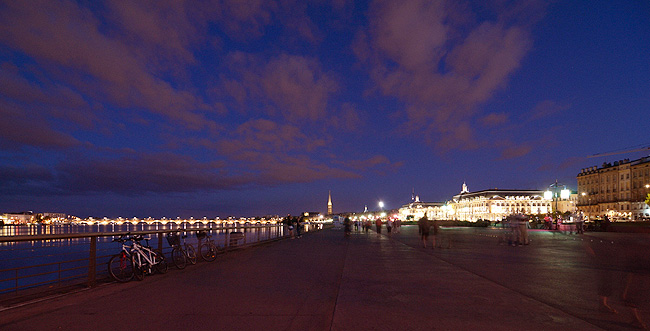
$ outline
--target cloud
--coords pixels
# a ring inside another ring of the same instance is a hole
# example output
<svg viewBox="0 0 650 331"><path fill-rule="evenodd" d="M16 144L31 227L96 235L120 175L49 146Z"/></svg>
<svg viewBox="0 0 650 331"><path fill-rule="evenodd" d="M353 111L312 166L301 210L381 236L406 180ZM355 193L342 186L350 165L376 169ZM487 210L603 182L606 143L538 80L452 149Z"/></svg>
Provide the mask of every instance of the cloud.
<svg viewBox="0 0 650 331"><path fill-rule="evenodd" d="M511 146L504 149L501 153L501 159L504 160L512 159L522 157L529 154L532 150L532 146L531 146L527 144L520 144L522 145L515 146Z"/></svg>
<svg viewBox="0 0 650 331"><path fill-rule="evenodd" d="M368 171L381 171L399 166L391 162L384 156L373 156L366 160L345 159L334 156L323 158L317 155L331 155L330 138L321 136L313 132L305 133L297 126L289 124L279 124L269 120L258 119L246 122L233 131L228 138L215 142L212 147L231 162L231 165L236 165L237 173L248 178L248 181L265 185L275 185L283 183L309 182L329 178L358 178Z"/></svg>
<svg viewBox="0 0 650 331"><path fill-rule="evenodd" d="M528 26L507 16L498 17L496 21L477 21L468 10L469 7L443 1L435 2L420 0L401 1L376 1L372 3L368 29L358 34L354 48L358 58L365 64L377 89L384 95L394 97L403 103L409 130L425 134L441 136L435 144L443 149L476 146L469 125L478 112L478 107L507 85L508 78L520 65L532 44ZM538 9L538 6L520 7L516 10L522 11ZM452 132L449 127L458 127ZM453 137L444 136L451 132Z"/></svg>
<svg viewBox="0 0 650 331"><path fill-rule="evenodd" d="M49 181L53 179L53 175L49 169L40 165L26 164L27 165L15 166L4 166L0 165L0 182L4 190L13 190L19 188L20 186L35 182Z"/></svg>
<svg viewBox="0 0 650 331"><path fill-rule="evenodd" d="M272 116L279 115L290 122L313 121L321 119L328 113L328 101L331 95L338 91L338 83L331 75L325 72L316 59L301 56L282 54L267 61L256 55L235 52L229 56L228 67L233 73L233 77L222 76L220 89L216 89L215 92L233 99L239 108L246 108L252 101L259 105L265 105L264 109L267 115Z"/></svg>
<svg viewBox="0 0 650 331"><path fill-rule="evenodd" d="M263 35L265 26L271 23L273 16L278 10L278 5L275 1L259 0L247 0L243 1L235 0L222 0L217 2L218 14L220 24L230 35L240 39L258 38Z"/></svg>
<svg viewBox="0 0 650 331"><path fill-rule="evenodd" d="M227 189L240 185L239 179L227 175L224 170L224 164L220 162L200 162L190 157L171 153L135 153L131 154L127 153L115 158L102 157L89 160L81 160L75 159L67 160L57 166L58 179L56 185L70 192L113 192L127 194L149 192L184 192L202 190Z"/></svg>
<svg viewBox="0 0 650 331"><path fill-rule="evenodd" d="M158 11L132 7L117 6L109 7L117 10L117 21L108 25L90 9L70 1L36 1L32 2L10 2L5 4L0 16L0 42L30 57L39 65L42 75L59 81L85 96L117 107L144 110L160 115L194 129L205 127L209 121L197 111L209 108L201 99L192 93L173 86L162 77L161 71L171 66L158 67L154 64L174 62L181 58L186 63L191 63L192 59L190 52L182 49L187 45L180 42L193 33L186 23L175 26L177 32L167 36L171 28L163 28L169 20L157 17ZM125 36L133 36L141 42L137 42ZM142 15L137 21L132 14ZM170 44L161 42L169 37Z"/></svg>
<svg viewBox="0 0 650 331"><path fill-rule="evenodd" d="M479 119L479 122L483 125L487 127L496 127L504 124L508 122L508 115L504 113L491 113Z"/></svg>
<svg viewBox="0 0 650 331"><path fill-rule="evenodd" d="M571 104L560 104L553 100L545 100L537 104L532 110L531 109L529 120L532 121L556 115L561 112L571 108Z"/></svg>
<svg viewBox="0 0 650 331"><path fill-rule="evenodd" d="M35 117L13 104L0 100L0 133L0 146L7 149L17 149L25 145L47 149L63 149L73 147L79 145L80 141L68 134L52 129L51 124L39 117Z"/></svg>
<svg viewBox="0 0 650 331"><path fill-rule="evenodd" d="M308 136L302 133L298 127L287 124L279 124L270 120L260 119L256 119L248 121L237 128L234 133L232 139L223 139L217 142L218 150L226 155L230 155L236 158L244 150L264 152L280 152L285 153L294 151L303 152L309 152L319 147L325 146L325 141L321 138L314 136Z"/></svg>

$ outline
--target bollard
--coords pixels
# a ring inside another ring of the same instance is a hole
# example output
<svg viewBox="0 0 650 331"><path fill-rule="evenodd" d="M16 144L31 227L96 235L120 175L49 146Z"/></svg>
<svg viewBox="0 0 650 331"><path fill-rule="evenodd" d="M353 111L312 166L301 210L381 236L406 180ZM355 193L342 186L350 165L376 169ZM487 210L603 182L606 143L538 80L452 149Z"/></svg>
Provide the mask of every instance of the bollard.
<svg viewBox="0 0 650 331"><path fill-rule="evenodd" d="M88 287L94 287L96 284L96 249L97 237L92 235L91 239L89 252L89 259L88 280L88 284L87 282Z"/></svg>

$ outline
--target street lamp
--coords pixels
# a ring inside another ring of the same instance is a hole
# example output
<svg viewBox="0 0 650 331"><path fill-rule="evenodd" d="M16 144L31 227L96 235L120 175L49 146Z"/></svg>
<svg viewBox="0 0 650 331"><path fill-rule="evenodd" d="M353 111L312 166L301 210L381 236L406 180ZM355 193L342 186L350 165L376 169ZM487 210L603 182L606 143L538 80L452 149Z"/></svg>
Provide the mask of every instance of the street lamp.
<svg viewBox="0 0 650 331"><path fill-rule="evenodd" d="M586 203L587 205L586 209L587 211L587 218L590 219L591 219L592 206L591 205L591 199L590 195L587 199ZM581 194L583 198L583 203L585 203L584 198L584 197L588 196L588 193L584 192L581 193Z"/></svg>
<svg viewBox="0 0 650 331"><path fill-rule="evenodd" d="M550 189L544 192L544 199L553 199L555 207L554 208L554 213L558 213L558 199L566 200L570 198L570 190L566 189L566 185L561 184L556 180L554 184L549 185L549 188ZM558 189L561 185L564 188L560 191L560 195L558 197ZM552 189L554 191L549 190Z"/></svg>
<svg viewBox="0 0 650 331"><path fill-rule="evenodd" d="M378 204L379 208L382 210L383 210L384 204L384 202L383 201L379 201Z"/></svg>

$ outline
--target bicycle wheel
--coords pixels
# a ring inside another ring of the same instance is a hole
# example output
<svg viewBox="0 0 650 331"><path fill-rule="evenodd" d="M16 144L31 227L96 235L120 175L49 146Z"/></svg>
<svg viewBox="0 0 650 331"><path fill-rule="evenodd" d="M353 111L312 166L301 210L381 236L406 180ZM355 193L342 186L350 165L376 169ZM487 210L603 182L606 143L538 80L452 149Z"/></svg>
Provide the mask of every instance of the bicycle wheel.
<svg viewBox="0 0 650 331"><path fill-rule="evenodd" d="M186 267L187 261L186 257L180 246L175 246L172 251L172 260L177 269L183 269Z"/></svg>
<svg viewBox="0 0 650 331"><path fill-rule="evenodd" d="M133 263L130 257L123 253L112 256L108 263L108 271L111 277L115 280L119 282L127 282L131 280L134 276Z"/></svg>
<svg viewBox="0 0 650 331"><path fill-rule="evenodd" d="M166 273L168 270L168 264L166 259L162 253L158 251L154 251L153 253L155 257L154 262L155 260L155 264L154 267L156 271L162 274Z"/></svg>
<svg viewBox="0 0 650 331"><path fill-rule="evenodd" d="M215 260L216 258L217 251L215 245L211 243L205 243L200 246L199 250L202 258L206 261L211 262Z"/></svg>
<svg viewBox="0 0 650 331"><path fill-rule="evenodd" d="M146 266L138 266L134 265L133 270L133 274L135 279L139 281L140 281L144 280L145 272L145 270Z"/></svg>
<svg viewBox="0 0 650 331"><path fill-rule="evenodd" d="M190 244L185 244L185 254L189 262L194 265L197 263L197 257L196 252L192 245Z"/></svg>
<svg viewBox="0 0 650 331"><path fill-rule="evenodd" d="M144 275L145 277L146 269L149 267L144 263L137 261L142 258L136 255L133 256L133 271L134 277L135 279L140 281L144 280Z"/></svg>

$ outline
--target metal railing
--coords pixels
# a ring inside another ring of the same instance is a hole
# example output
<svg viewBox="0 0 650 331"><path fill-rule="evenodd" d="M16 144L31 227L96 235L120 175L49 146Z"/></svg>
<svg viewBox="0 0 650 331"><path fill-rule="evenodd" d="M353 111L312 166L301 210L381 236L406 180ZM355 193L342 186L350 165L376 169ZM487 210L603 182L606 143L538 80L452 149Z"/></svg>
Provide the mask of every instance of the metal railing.
<svg viewBox="0 0 650 331"><path fill-rule="evenodd" d="M0 237L0 301L9 295L17 297L69 286L79 286L94 287L99 282L109 280L106 264L111 256L119 252L120 246L112 241L113 238L127 233L145 235L151 235L150 245L167 255L172 250L164 238L167 233L182 232L188 235L187 240L194 245L198 253L201 242L196 236L197 231L207 231L212 237L216 244L226 252L231 250L277 240L288 237L288 231L282 224L264 225L254 225L222 224L222 226L123 232L82 233L74 234L43 235ZM323 229L323 224L304 224L305 232Z"/></svg>

